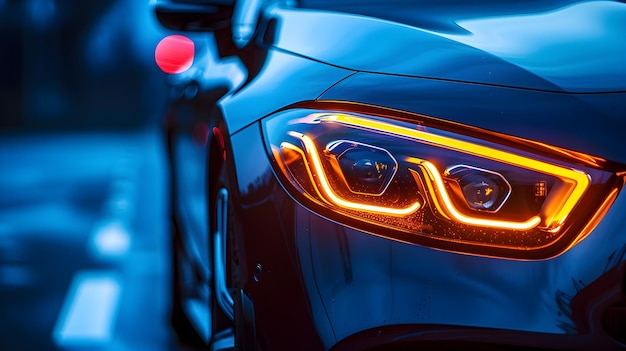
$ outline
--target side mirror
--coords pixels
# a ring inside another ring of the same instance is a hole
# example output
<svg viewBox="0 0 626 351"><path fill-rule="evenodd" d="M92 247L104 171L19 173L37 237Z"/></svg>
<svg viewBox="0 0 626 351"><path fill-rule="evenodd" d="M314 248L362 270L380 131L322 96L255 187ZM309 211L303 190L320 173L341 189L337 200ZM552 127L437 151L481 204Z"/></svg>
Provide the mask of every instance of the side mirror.
<svg viewBox="0 0 626 351"><path fill-rule="evenodd" d="M162 25L169 29L180 31L213 31L230 26L234 8L234 0L162 0L157 2L154 7L157 18Z"/></svg>

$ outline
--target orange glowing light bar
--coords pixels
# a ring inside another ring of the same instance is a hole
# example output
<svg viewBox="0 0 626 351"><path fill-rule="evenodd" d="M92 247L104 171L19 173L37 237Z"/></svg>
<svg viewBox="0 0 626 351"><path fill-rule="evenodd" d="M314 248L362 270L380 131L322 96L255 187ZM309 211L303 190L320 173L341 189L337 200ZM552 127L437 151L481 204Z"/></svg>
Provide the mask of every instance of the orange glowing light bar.
<svg viewBox="0 0 626 351"><path fill-rule="evenodd" d="M534 228L541 222L541 218L538 216L534 216L523 222L518 222L486 219L467 216L459 212L451 201L439 172L435 165L428 161L422 160L419 164L424 167L429 177L434 182L436 189L436 193L439 199L433 198L436 203L440 202L444 204L445 211L449 216L461 223L478 226L516 230L526 230ZM431 192L431 194L434 198L436 195Z"/></svg>
<svg viewBox="0 0 626 351"><path fill-rule="evenodd" d="M290 143L286 142L282 142L281 145L281 150L290 150L294 152L298 153L304 162L305 168L309 177L314 185L313 187L315 190L319 198L325 200L325 199L320 192L315 184L314 180L311 175L312 175L311 169L310 168L308 162L306 162L306 157L303 150L299 147Z"/></svg>
<svg viewBox="0 0 626 351"><path fill-rule="evenodd" d="M311 178L312 182L316 187L318 182L325 196L323 197L329 200L336 205L343 208L395 216L406 216L418 211L421 207L421 203L416 202L404 208L392 208L367 204L349 201L338 196L333 190L326 176L318 153L314 143L311 138L303 134L295 132L290 132L289 134L301 140L304 146L304 152L308 157L305 158L312 163L313 171L312 173L307 164L307 170ZM280 146L298 149L294 144L284 143ZM314 175L318 177L316 183Z"/></svg>
<svg viewBox="0 0 626 351"><path fill-rule="evenodd" d="M434 134L424 130L412 129L380 121L361 117L343 114L321 114L316 118L320 121L336 122L346 125L399 136L412 139L422 143L488 159L558 177L565 185L558 193L559 200L552 196L550 209L550 214L546 216L544 226L548 228L557 228L562 224L588 188L590 183L589 175L583 172L515 154L505 151L441 135ZM523 224L515 224L524 228L533 224L538 226L537 219L533 217ZM487 224L484 220L465 216L459 213L463 219L471 222ZM451 209L450 214L455 212Z"/></svg>
<svg viewBox="0 0 626 351"><path fill-rule="evenodd" d="M595 228L600 222L604 215L606 214L617 197L619 190L618 188L614 188L603 202L599 207L585 227L581 230L578 236L568 247L565 252L579 243L587 237Z"/></svg>

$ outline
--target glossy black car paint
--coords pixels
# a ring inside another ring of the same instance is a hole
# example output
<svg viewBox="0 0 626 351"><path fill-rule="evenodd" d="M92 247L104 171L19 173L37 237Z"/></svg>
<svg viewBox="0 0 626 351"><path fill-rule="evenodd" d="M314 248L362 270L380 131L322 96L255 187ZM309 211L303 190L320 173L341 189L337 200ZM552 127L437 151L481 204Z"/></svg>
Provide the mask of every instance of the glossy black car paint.
<svg viewBox="0 0 626 351"><path fill-rule="evenodd" d="M263 11L255 38L241 50L230 42L230 27L214 32L222 55L237 55L245 66L246 80L224 95L206 117L207 131L217 127L224 138L224 146L209 132L207 159L209 189L212 185L210 172L225 165L230 181L231 204L238 226L229 230L233 289L249 308L237 308L240 337L242 315L247 319L245 335L254 335L255 340L238 341L252 348L272 350L451 348L622 349L626 319L623 285L626 244L624 212L626 199L621 193L601 222L586 239L562 255L546 260L512 260L453 253L399 242L353 229L329 219L328 213L314 213L291 196L278 179L266 145L261 120L291 106L324 107L343 102L357 113L371 105L421 114L571 149L609 160L602 165L621 173L626 156L622 134L626 123L626 7L622 3L589 1L576 4L533 2L515 7L486 2L468 9L432 4L419 13L408 11L413 22L405 24L335 12L271 7ZM491 33L502 34L501 47L471 41ZM349 6L340 10L371 15L376 11ZM527 28L544 28L538 35ZM596 41L590 33L602 34ZM514 22L512 31L505 24ZM417 11L418 4L407 9Z"/></svg>

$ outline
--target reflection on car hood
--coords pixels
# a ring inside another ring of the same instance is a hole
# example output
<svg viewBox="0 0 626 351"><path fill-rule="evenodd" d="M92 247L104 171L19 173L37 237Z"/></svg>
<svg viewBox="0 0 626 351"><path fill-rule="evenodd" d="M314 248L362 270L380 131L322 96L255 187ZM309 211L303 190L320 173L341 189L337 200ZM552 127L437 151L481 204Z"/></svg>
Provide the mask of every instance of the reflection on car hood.
<svg viewBox="0 0 626 351"><path fill-rule="evenodd" d="M468 18L449 18L460 30L441 32L373 18L334 12L277 9L273 11L274 18L271 36L266 33L265 40L276 47L330 64L359 71L429 78L559 92L605 92L626 91L626 4L606 1L580 2L548 11L515 15Z"/></svg>

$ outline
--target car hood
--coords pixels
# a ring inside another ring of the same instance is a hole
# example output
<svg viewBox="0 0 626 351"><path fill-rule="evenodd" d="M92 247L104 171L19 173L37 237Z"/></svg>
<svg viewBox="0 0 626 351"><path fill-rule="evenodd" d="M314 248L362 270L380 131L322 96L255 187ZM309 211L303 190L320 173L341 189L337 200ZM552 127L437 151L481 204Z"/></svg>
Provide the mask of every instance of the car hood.
<svg viewBox="0 0 626 351"><path fill-rule="evenodd" d="M446 80L557 92L593 93L626 91L626 4L606 1L579 2L551 10L481 17L475 14L471 18L443 10L428 14L432 19L421 23L447 23L447 26L409 25L365 16L336 12L296 9L274 9L264 40L272 46L325 63L358 71Z"/></svg>

